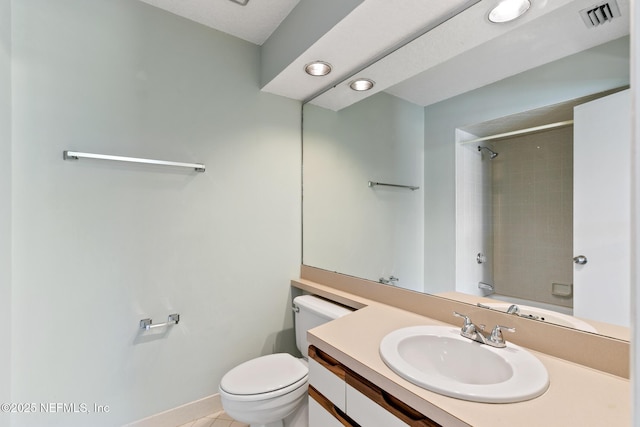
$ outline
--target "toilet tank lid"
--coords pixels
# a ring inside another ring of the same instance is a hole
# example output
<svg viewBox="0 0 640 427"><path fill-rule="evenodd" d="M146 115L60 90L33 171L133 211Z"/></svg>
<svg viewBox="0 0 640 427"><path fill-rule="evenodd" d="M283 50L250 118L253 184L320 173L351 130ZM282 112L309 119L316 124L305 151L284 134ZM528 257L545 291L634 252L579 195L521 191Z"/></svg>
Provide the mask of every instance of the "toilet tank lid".
<svg viewBox="0 0 640 427"><path fill-rule="evenodd" d="M312 295L303 295L294 298L293 302L295 306L301 307L314 312L329 319L336 319L352 312L353 311L337 304Z"/></svg>
<svg viewBox="0 0 640 427"><path fill-rule="evenodd" d="M220 383L220 388L228 393L238 395L254 395L267 393L287 387L306 378L308 374L308 368L304 362L286 353L277 353L256 358L245 362L235 367L225 374Z"/></svg>

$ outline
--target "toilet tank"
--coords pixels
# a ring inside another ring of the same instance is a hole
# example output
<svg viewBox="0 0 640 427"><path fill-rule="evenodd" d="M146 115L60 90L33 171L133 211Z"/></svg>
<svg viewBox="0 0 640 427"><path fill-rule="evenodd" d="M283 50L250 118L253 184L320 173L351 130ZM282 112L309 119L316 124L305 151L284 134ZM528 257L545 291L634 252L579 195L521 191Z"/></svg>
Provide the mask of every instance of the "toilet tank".
<svg viewBox="0 0 640 427"><path fill-rule="evenodd" d="M307 331L315 327L348 314L352 312L352 310L312 295L304 295L294 298L293 303L295 314L296 345L305 359L308 357Z"/></svg>

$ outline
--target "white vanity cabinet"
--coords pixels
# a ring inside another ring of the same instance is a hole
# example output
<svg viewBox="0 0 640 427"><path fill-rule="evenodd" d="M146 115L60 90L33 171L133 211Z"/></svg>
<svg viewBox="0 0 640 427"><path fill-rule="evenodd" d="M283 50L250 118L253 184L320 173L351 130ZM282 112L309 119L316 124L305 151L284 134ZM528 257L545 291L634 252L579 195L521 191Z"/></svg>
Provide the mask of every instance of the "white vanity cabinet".
<svg viewBox="0 0 640 427"><path fill-rule="evenodd" d="M309 389L309 427L356 427L360 426L347 416L341 411L337 410L330 401L320 394L311 386Z"/></svg>
<svg viewBox="0 0 640 427"><path fill-rule="evenodd" d="M309 350L309 427L407 427L440 427L440 425L421 414L364 378L347 368L338 361L315 347L310 345Z"/></svg>
<svg viewBox="0 0 640 427"><path fill-rule="evenodd" d="M346 376L345 369L338 361L321 351L310 345L309 350L309 383L313 386L316 391L327 399L340 411L346 412Z"/></svg>
<svg viewBox="0 0 640 427"><path fill-rule="evenodd" d="M346 416L346 372L344 367L335 359L311 345L308 352L309 356L309 427L326 427L359 426Z"/></svg>

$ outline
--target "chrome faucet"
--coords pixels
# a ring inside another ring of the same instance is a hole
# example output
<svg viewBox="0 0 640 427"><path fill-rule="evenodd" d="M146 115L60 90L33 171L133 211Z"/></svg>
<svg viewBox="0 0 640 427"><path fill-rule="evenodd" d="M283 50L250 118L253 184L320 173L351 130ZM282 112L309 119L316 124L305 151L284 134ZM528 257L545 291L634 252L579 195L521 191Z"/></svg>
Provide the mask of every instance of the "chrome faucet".
<svg viewBox="0 0 640 427"><path fill-rule="evenodd" d="M468 316L454 311L454 316L463 318L464 320L460 334L464 337L477 342L498 348L503 348L507 346L503 336L502 331L505 330L509 332L515 332L515 328L513 328L501 325L496 325L490 333L485 335L484 331L485 325L475 325Z"/></svg>
<svg viewBox="0 0 640 427"><path fill-rule="evenodd" d="M511 304L513 305L510 305L506 312L507 314L511 314L530 319L536 320L540 319L540 317L535 315L529 314L522 314L519 307L515 304Z"/></svg>

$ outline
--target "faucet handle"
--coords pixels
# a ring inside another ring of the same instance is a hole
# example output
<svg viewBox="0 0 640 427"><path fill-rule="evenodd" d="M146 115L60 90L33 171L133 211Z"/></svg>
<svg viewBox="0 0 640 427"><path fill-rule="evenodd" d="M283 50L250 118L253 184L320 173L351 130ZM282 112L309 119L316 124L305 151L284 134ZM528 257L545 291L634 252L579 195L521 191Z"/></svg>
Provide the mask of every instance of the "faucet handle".
<svg viewBox="0 0 640 427"><path fill-rule="evenodd" d="M472 334L476 333L476 327L468 316L464 314L454 311L453 313L455 317L460 317L464 319L464 322L461 329L461 334L464 336L469 336Z"/></svg>
<svg viewBox="0 0 640 427"><path fill-rule="evenodd" d="M499 347L505 347L506 345L502 332L503 330L514 333L516 330L515 328L501 325L496 325L493 329L490 335L488 340L489 340L492 346Z"/></svg>
<svg viewBox="0 0 640 427"><path fill-rule="evenodd" d="M459 317L464 319L464 323L463 326L467 326L473 323L471 322L470 318L467 315L454 311L453 314L455 317Z"/></svg>

